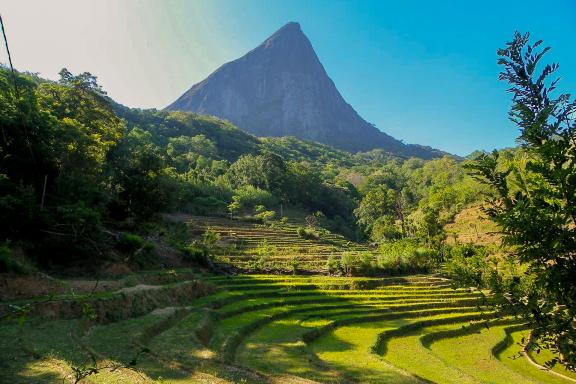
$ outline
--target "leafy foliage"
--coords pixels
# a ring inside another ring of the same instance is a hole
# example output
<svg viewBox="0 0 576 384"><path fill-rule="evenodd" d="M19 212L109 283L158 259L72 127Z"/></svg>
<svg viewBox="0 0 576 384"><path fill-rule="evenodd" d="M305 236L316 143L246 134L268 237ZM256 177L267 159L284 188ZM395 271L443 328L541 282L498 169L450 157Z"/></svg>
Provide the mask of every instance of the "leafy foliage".
<svg viewBox="0 0 576 384"><path fill-rule="evenodd" d="M438 251L423 246L413 239L404 239L396 242L381 244L378 250L379 252L377 259L377 266L382 269L390 273L416 273L429 272L439 265L440 259Z"/></svg>
<svg viewBox="0 0 576 384"><path fill-rule="evenodd" d="M536 279L534 289L528 292L509 292L508 298L512 305L523 310L525 315L534 323L536 335L545 346L552 348L559 353L560 359L572 369L576 368L576 327L576 289L573 284L576 279L576 102L564 93L553 99L552 94L556 87L558 79L550 81L549 77L558 69L558 64L539 65L549 48L539 49L542 40L530 45L529 34L516 33L514 40L498 51L499 63L503 68L499 78L509 83L514 102L509 116L520 128L520 142L524 151L521 163L501 163L498 152L482 155L470 168L475 175L493 187L496 192L488 210L489 215L501 226L506 244L513 246L520 261L528 266L528 273Z"/></svg>
<svg viewBox="0 0 576 384"><path fill-rule="evenodd" d="M449 158L426 161L415 159L397 159L381 151L352 155L324 145L288 138L256 138L219 119L189 113L130 109L112 102L89 72L75 75L64 69L59 82L44 81L33 75L18 74L20 97L15 96L6 70L0 73L0 119L2 126L0 185L0 213L3 238L26 239L27 250L45 265L80 262L89 259L91 265L113 256L116 241L103 227L118 226L131 231L138 224L156 219L159 213L175 210L204 215L240 215L266 221L279 214L283 207L293 209L314 220L314 227L331 229L355 240L369 239L379 244L411 237L438 248L443 240L443 227L459 209L479 197L472 191L479 185L463 172L459 163ZM316 236L310 232L302 236Z"/></svg>

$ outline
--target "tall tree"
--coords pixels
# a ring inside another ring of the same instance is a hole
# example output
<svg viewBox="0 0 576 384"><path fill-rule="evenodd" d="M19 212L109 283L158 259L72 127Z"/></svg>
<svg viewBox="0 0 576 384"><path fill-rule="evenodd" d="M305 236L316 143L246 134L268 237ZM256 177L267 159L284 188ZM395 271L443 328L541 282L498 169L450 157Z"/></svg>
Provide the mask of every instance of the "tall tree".
<svg viewBox="0 0 576 384"><path fill-rule="evenodd" d="M529 34L516 33L514 39L503 49L498 50L499 63L503 68L499 79L509 82L513 103L509 116L520 129L519 140L528 157L524 169L498 162L498 152L481 156L477 163L471 166L474 174L493 186L496 193L487 212L501 227L504 234L504 240L516 250L520 262L526 264L535 280L534 288L519 295L511 294L507 295L512 304L521 309L534 327L534 336L541 344L558 352L560 360L572 369L576 368L576 243L576 102L566 93L554 98L552 94L559 79L550 80L550 76L558 69L558 64L541 65L541 60L550 48L541 48L542 40L530 45Z"/></svg>

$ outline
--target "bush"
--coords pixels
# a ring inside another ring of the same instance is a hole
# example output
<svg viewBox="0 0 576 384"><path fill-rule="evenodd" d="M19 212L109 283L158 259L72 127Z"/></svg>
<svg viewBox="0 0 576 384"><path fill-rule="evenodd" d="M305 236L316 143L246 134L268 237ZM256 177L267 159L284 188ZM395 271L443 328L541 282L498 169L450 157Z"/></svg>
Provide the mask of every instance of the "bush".
<svg viewBox="0 0 576 384"><path fill-rule="evenodd" d="M297 258L292 258L294 259L290 259L287 263L287 265L292 272L293 274L297 274L301 263L300 262Z"/></svg>
<svg viewBox="0 0 576 384"><path fill-rule="evenodd" d="M298 236L304 239L319 239L319 235L315 230L305 228L301 226L296 229L296 231Z"/></svg>
<svg viewBox="0 0 576 384"><path fill-rule="evenodd" d="M180 249L183 254L183 258L185 261L198 263L204 265L206 264L208 257L208 252L206 248L195 242L193 242Z"/></svg>
<svg viewBox="0 0 576 384"><path fill-rule="evenodd" d="M126 233L121 236L116 246L120 251L126 254L131 255L135 253L136 251L144 246L144 241L141 236L136 234Z"/></svg>
<svg viewBox="0 0 576 384"><path fill-rule="evenodd" d="M341 265L347 275L368 274L372 274L376 272L376 267L374 255L370 252L367 251L363 252L345 252L342 256L341 261Z"/></svg>
<svg viewBox="0 0 576 384"><path fill-rule="evenodd" d="M275 217L276 213L275 211L268 211L264 210L258 213L254 216L260 219L264 222L267 222L271 220Z"/></svg>
<svg viewBox="0 0 576 384"><path fill-rule="evenodd" d="M271 263L270 258L267 254L260 254L258 258L251 260L249 264L248 265L249 268L260 271L265 270L271 267Z"/></svg>
<svg viewBox="0 0 576 384"><path fill-rule="evenodd" d="M232 203L228 207L231 213L237 214L254 209L255 207L260 205L265 206L272 206L275 202L274 198L270 192L248 185L249 186L244 186L236 190L234 196L232 196Z"/></svg>
<svg viewBox="0 0 576 384"><path fill-rule="evenodd" d="M254 252L258 255L262 257L263 256L267 257L276 255L279 253L278 248L276 245L270 245L266 239L259 241L257 246L254 250Z"/></svg>
<svg viewBox="0 0 576 384"><path fill-rule="evenodd" d="M31 265L22 261L17 259L14 255L11 249L6 245L0 245L0 272L5 272L21 274L26 274L34 272L35 268Z"/></svg>
<svg viewBox="0 0 576 384"><path fill-rule="evenodd" d="M378 243L385 241L391 241L399 239L402 237L402 231L401 229L394 219L389 216L382 216L376 220L372 226L371 232L370 236L372 240Z"/></svg>
<svg viewBox="0 0 576 384"><path fill-rule="evenodd" d="M341 268L341 264L337 257L333 256L335 255L330 255L326 262L326 266L325 266L329 274L330 273L334 273L338 272Z"/></svg>
<svg viewBox="0 0 576 384"><path fill-rule="evenodd" d="M220 234L210 228L209 228L203 233L202 237L203 245L208 248L213 248L216 244L220 239Z"/></svg>
<svg viewBox="0 0 576 384"><path fill-rule="evenodd" d="M145 242L141 248L131 257L131 261L140 268L153 268L159 266L158 260L154 257L153 251L155 247L153 243L149 242Z"/></svg>
<svg viewBox="0 0 576 384"><path fill-rule="evenodd" d="M428 272L439 265L440 259L438 252L433 249L421 246L415 241L411 239L405 239L396 241L384 243L379 246L379 254L377 258L377 263L379 268L389 273L413 273Z"/></svg>
<svg viewBox="0 0 576 384"><path fill-rule="evenodd" d="M71 204L63 204L53 209L45 209L42 215L45 221L45 225L49 230L44 232L32 241L26 243L26 251L40 266L49 267L56 265L71 265L78 264L90 268L95 267L104 260L115 243L114 239L108 237L102 229L100 212L96 209L87 207L83 201Z"/></svg>
<svg viewBox="0 0 576 384"><path fill-rule="evenodd" d="M466 286L483 287L485 279L489 279L489 273L490 269L487 260L487 252L486 248L472 245L462 245L451 247L447 249L446 261L444 265L444 271L447 275L455 280L460 284Z"/></svg>
<svg viewBox="0 0 576 384"><path fill-rule="evenodd" d="M127 256L126 260L135 265L141 268L149 268L157 266L157 260L154 259L153 255L153 251L155 247L153 243L145 241L142 237L136 234L126 233L121 236L116 244L116 248L121 252Z"/></svg>

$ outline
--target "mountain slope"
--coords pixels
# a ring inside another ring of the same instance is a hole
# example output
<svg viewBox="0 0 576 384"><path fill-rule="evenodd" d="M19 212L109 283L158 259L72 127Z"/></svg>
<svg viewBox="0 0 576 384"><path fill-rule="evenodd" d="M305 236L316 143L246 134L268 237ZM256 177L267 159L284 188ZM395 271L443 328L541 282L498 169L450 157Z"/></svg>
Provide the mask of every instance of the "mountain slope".
<svg viewBox="0 0 576 384"><path fill-rule="evenodd" d="M445 154L427 147L405 144L380 131L360 117L357 113L343 98L321 64L310 42L296 22L287 24L256 48L237 60L224 64L203 81L195 85L166 109L191 111L227 119L242 129L258 136L293 136L303 139L316 141L351 151L364 151L376 148L382 148L397 155L430 158Z"/></svg>

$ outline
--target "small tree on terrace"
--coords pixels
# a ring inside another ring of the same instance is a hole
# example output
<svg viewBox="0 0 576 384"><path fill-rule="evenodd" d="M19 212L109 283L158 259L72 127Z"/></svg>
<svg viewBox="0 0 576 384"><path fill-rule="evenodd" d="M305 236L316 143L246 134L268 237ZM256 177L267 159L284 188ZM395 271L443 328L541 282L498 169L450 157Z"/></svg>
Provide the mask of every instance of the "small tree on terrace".
<svg viewBox="0 0 576 384"><path fill-rule="evenodd" d="M526 315L534 326L534 337L540 344L559 353L560 359L573 371L576 365L576 102L567 94L551 97L559 79L550 81L548 77L558 69L558 64L538 65L549 48L540 49L541 41L529 44L529 34L522 35L516 32L514 40L498 51L499 63L503 68L499 78L511 84L509 91L513 94L513 105L510 112L510 119L520 127L521 134L519 140L528 157L524 170L498 161L498 153L483 155L471 167L475 175L490 184L496 192L487 213L501 226L504 233L504 240L516 249L519 260L529 266L529 271L535 278L534 289L519 295L507 294L510 301Z"/></svg>

